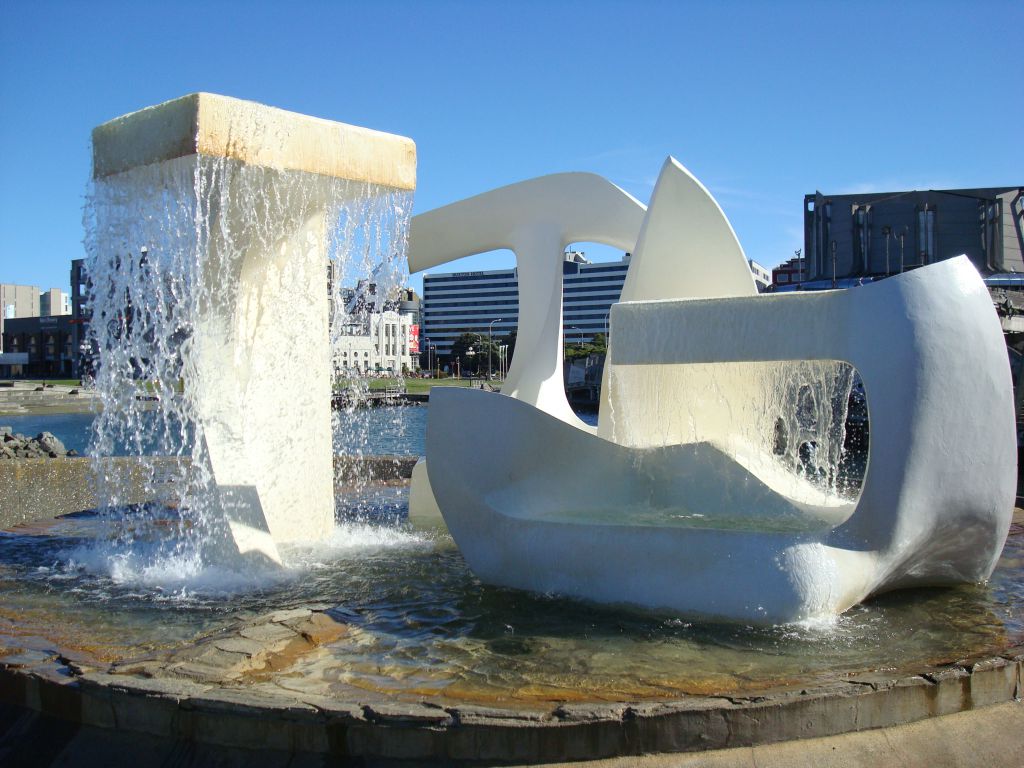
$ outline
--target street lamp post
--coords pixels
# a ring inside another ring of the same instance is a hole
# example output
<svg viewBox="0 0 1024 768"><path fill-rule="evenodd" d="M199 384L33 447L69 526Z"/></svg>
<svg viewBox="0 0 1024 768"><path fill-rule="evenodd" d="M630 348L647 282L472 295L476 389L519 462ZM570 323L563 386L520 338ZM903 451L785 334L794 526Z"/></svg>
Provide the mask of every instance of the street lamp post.
<svg viewBox="0 0 1024 768"><path fill-rule="evenodd" d="M492 349L492 334L493 326L496 322L500 322L502 318L498 318L491 321L488 328L488 381L491 380L492 371L491 367Z"/></svg>
<svg viewBox="0 0 1024 768"><path fill-rule="evenodd" d="M583 334L581 329L573 325L569 325L568 328L576 330L579 336L579 345L582 349L583 343Z"/></svg>
<svg viewBox="0 0 1024 768"><path fill-rule="evenodd" d="M905 237L907 233L908 227L905 226L903 230L898 235L900 243L900 273L902 274L904 270L904 243Z"/></svg>

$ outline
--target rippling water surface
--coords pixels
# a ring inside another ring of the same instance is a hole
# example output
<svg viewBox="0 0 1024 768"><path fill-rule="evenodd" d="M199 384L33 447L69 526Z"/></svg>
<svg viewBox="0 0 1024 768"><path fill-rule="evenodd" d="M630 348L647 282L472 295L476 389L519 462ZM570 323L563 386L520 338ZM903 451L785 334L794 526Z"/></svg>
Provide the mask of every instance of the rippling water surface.
<svg viewBox="0 0 1024 768"><path fill-rule="evenodd" d="M312 605L325 606L352 630L323 654L299 662L297 679L412 695L509 703L548 700L603 700L751 690L849 672L908 669L995 650L1024 640L1024 531L1016 524L989 585L893 592L856 607L832 623L761 628L697 622L687 618L630 611L485 586L472 576L446 531L412 529L405 521L406 489L380 488L340 500L336 534L321 546L288 548L283 572L208 567L176 554L174 536L182 522L172 510L142 515L130 550L117 529L134 519L86 515L0 534L0 647L59 647L66 656L92 661L120 659L155 649L175 647L273 609Z"/></svg>

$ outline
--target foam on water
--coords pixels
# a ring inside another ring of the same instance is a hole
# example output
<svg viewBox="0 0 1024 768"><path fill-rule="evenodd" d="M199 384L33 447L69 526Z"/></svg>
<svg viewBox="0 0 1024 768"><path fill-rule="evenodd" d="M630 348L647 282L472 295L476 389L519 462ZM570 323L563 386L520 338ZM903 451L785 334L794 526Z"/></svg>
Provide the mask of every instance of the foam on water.
<svg viewBox="0 0 1024 768"><path fill-rule="evenodd" d="M175 529L151 530L142 536L137 528L133 536L117 536L87 542L59 552L53 565L37 573L55 581L85 578L93 580L91 586L84 587L96 597L101 597L103 581L117 589L121 597L132 597L147 601L167 601L188 604L244 595L253 596L297 582L315 572L336 569L340 560L357 560L385 551L414 551L433 546L431 537L396 526L353 521L339 523L328 538L315 544L282 546L283 565L261 565L240 561L215 562L207 558L180 538Z"/></svg>

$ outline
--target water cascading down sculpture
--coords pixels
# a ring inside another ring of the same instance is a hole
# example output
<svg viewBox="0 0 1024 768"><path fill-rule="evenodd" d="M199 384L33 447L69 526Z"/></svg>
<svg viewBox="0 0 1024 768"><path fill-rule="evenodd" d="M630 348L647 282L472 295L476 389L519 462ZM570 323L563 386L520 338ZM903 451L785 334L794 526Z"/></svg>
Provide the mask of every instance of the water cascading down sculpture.
<svg viewBox="0 0 1024 768"><path fill-rule="evenodd" d="M380 232L360 232L364 210L382 200L403 215L391 196L408 196L415 186L416 152L410 139L201 92L126 115L96 128L93 134L93 188L87 210L94 339L99 355L97 383L105 404L101 416L130 443L139 442L139 423L118 426L145 384L156 390L154 412L146 417L162 448L190 458L194 469L184 505L199 508L195 523L216 530L223 545L254 560L279 561L278 543L323 540L335 525L331 412L332 364L328 317L335 311L327 286L344 278L333 250L344 245L369 251L380 244ZM399 223L394 239L405 239ZM99 445L101 456L113 448Z"/></svg>
<svg viewBox="0 0 1024 768"><path fill-rule="evenodd" d="M517 351L501 394L450 388L432 390L425 459L414 471L410 512L438 509L474 573L491 584L728 620L778 623L834 616L873 594L895 588L983 581L991 574L1007 536L1013 507L1016 452L1010 373L1000 327L981 277L963 255L853 290L758 295L736 235L707 189L669 157L647 208L618 188L591 174L558 174L513 185L413 217L410 233L409 267L415 272L467 255L508 247L516 255L520 301ZM633 253L620 302L613 306L598 427L589 427L572 414L562 390L561 258L565 246L578 241L608 244ZM862 381L871 426L866 468L859 494L844 496L834 483L848 397L854 374ZM809 401L814 418L798 417Z"/></svg>

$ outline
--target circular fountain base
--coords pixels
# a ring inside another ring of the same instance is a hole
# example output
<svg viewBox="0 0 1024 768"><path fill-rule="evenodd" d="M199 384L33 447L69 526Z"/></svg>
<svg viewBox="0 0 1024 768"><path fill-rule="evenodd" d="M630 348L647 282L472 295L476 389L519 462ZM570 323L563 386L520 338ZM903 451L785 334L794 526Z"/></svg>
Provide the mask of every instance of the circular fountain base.
<svg viewBox="0 0 1024 768"><path fill-rule="evenodd" d="M587 760L624 756L731 749L884 728L1016 701L998 715L1018 725L1006 735L1020 741L1024 712L1019 703L1024 646L991 658L971 660L906 676L859 675L807 688L787 688L751 696L696 696L670 701L575 705L561 704L548 708L503 708L396 700L353 690L351 697L323 697L313 693L284 695L279 688L255 681L239 687L237 664L219 666L211 654L200 654L193 662L146 670L146 674L115 674L79 666L53 655L30 653L6 658L0 668L0 692L6 722L60 722L59 732L67 738L96 729L112 732L112 742L157 737L169 749L179 749L183 741L208 752L242 750L263 765L297 756L479 763L534 763ZM334 623L313 610L303 615L291 611L250 626L237 637L252 647L254 637L263 637L269 659L285 662L295 646L315 647L317 633Z"/></svg>
<svg viewBox="0 0 1024 768"><path fill-rule="evenodd" d="M50 747L75 742L126 744L145 734L157 750L247 757L243 762L277 764L302 755L315 764L333 758L481 763L531 763L719 750L871 730L1002 705L1020 698L1024 673L1024 520L1019 510L999 567L989 586L896 593L854 610L832 628L717 627L486 587L473 579L446 534L383 525L370 534L347 529L342 550L306 552L293 581L258 584L253 593L194 595L195 579L180 593L133 582L162 561L134 562L112 544L87 544L105 536L112 522L79 515L4 533L0 571L0 763L34 727L55 734ZM351 497L384 518L403 517L403 488L380 486ZM128 585L81 565L99 551L131 576ZM157 517L146 536L156 537L167 521ZM357 535L379 536L366 546L350 543ZM1005 710L1020 721L1021 706Z"/></svg>

